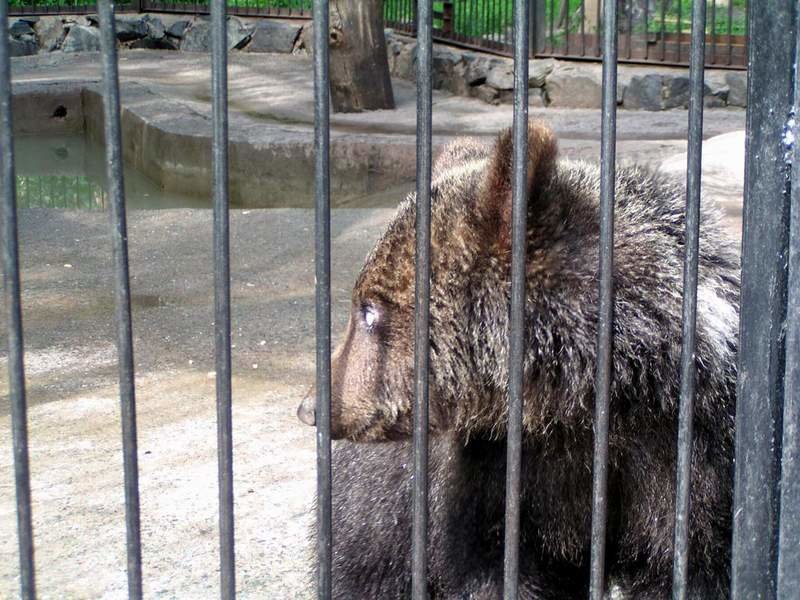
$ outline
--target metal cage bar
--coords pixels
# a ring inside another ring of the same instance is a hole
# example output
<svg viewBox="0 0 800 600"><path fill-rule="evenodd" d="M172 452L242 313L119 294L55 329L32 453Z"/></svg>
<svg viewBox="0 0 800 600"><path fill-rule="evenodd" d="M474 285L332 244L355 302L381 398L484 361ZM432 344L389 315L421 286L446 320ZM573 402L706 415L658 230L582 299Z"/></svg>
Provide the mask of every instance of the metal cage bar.
<svg viewBox="0 0 800 600"><path fill-rule="evenodd" d="M417 57L416 184L416 224L415 305L415 388L413 426L413 458L414 468L412 542L412 600L424 600L427 596L428 462L429 336L430 270L431 188L432 134L432 0L419 0L418 4Z"/></svg>
<svg viewBox="0 0 800 600"><path fill-rule="evenodd" d="M617 36L617 2L606 0L603 5L603 39L601 153L600 227L599 304L597 340L597 360L595 386L594 446L590 594L591 600L601 600L604 596L606 529L608 503L607 498L609 424L609 410L611 391L613 328L613 253L615 178L617 68L618 41Z"/></svg>
<svg viewBox="0 0 800 600"><path fill-rule="evenodd" d="M314 0L314 62L315 118L314 141L315 163L315 249L316 365L317 523L317 556L318 564L317 597L321 600L328 600L332 593L332 513L331 420L330 416L331 400L331 288L330 284L331 262L330 201L330 110L328 33L329 27L328 0Z"/></svg>
<svg viewBox="0 0 800 600"><path fill-rule="evenodd" d="M114 263L115 299L122 430L127 547L127 570L129 598L138 599L142 598L142 570L135 392L135 380L131 312L131 303L121 139L120 103L114 8L112 0L100 0L98 4L103 70L104 119L108 192L110 201Z"/></svg>
<svg viewBox="0 0 800 600"><path fill-rule="evenodd" d="M749 8L750 33L754 38L771 42L749 44L749 68L742 257L742 269L736 424L736 466L734 500L732 566L732 597L737 598L776 598L778 510L784 363L785 358L783 329L786 309L790 164L791 153L785 146L786 125L793 107L795 83L793 65L795 60L797 4L793 2L776 3L767 10L760 3L752 2Z"/></svg>
<svg viewBox="0 0 800 600"><path fill-rule="evenodd" d="M216 387L218 450L220 572L220 595L225 600L232 600L235 596L234 502L232 425L230 277L228 159L227 35L226 0L211 0L212 127L213 211L215 339Z"/></svg>
<svg viewBox="0 0 800 600"><path fill-rule="evenodd" d="M800 589L800 152L798 118L800 111L800 36L798 34L794 66L794 103L784 140L792 145L786 150L792 152L792 171L789 246L789 260L786 329L786 344L781 475L781 482L777 598L789 598ZM800 10L796 22L796 33L800 33Z"/></svg>
<svg viewBox="0 0 800 600"><path fill-rule="evenodd" d="M514 2L514 83L512 205L511 237L512 241L512 277L509 328L509 389L504 546L504 598L518 598L522 444L525 330L527 223L528 191L527 187L528 127L528 77L529 11L523 2Z"/></svg>
<svg viewBox="0 0 800 600"><path fill-rule="evenodd" d="M693 2L691 23L689 124L688 131L686 199L683 290L680 402L678 424L673 580L673 600L685 600L687 596L690 502L694 404L696 377L695 358L699 247L699 233L701 189L705 35L706 1Z"/></svg>
<svg viewBox="0 0 800 600"><path fill-rule="evenodd" d="M10 56L8 26L8 0L0 0L0 117L0 193L2 197L2 214L4 291L8 332L9 399L11 411L12 443L13 450L20 575L20 596L25 600L32 600L36 596L34 557L26 399L20 275L19 264L15 166L14 161Z"/></svg>

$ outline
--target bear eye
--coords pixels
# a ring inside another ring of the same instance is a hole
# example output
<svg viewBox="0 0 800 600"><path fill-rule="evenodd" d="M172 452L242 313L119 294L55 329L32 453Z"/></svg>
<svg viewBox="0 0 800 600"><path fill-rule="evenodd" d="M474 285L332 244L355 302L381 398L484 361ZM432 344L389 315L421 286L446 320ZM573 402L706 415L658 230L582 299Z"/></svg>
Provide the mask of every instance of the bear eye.
<svg viewBox="0 0 800 600"><path fill-rule="evenodd" d="M362 316L364 323L368 330L372 330L379 319L379 312L374 306L370 305L364 305L362 308Z"/></svg>

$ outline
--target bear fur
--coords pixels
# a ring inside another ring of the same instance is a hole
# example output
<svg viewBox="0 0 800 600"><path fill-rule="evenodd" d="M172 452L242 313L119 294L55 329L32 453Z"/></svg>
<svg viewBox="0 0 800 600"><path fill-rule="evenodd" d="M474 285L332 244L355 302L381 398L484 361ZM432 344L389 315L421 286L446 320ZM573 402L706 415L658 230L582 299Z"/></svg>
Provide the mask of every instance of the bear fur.
<svg viewBox="0 0 800 600"><path fill-rule="evenodd" d="M434 166L431 201L429 559L428 584L431 599L501 599L502 593L511 247L510 242L512 143L508 130L490 147L466 140L449 146ZM600 167L558 158L556 140L543 124L529 125L527 266L526 281L520 576L521 599L587 598L591 523L594 386L598 309ZM661 599L670 597L673 549L681 331L685 191L681 182L635 165L617 168L615 200L613 370L611 390L606 568L607 584L631 598ZM410 441L414 390L414 312L415 196L405 201L366 261L353 290L350 322L332 363L332 434L336 440L333 462L333 597L344 599L408 598L410 587L412 458ZM721 227L716 209L704 203L701 212L690 532L689 597L728 598L730 550L739 282L737 252Z"/></svg>

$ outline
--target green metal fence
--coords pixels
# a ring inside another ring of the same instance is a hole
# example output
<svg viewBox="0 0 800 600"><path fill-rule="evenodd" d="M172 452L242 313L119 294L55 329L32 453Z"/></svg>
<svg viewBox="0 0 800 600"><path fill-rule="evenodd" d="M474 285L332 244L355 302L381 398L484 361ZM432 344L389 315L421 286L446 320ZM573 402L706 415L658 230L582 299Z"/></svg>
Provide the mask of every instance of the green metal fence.
<svg viewBox="0 0 800 600"><path fill-rule="evenodd" d="M619 19L618 29L620 61L625 62L654 62L679 65L688 64L691 9L693 0L617 0ZM601 0L530 0L531 52L536 55L595 60L601 58L602 38ZM514 0L443 0L433 3L433 36L436 41L477 48L505 55L512 54L512 13ZM742 67L746 66L747 0L706 0L706 65L721 67ZM311 17L311 0L228 0L229 14L244 16L264 16L307 19ZM61 13L90 13L96 10L93 0L10 0L11 15ZM126 12L148 11L193 14L209 14L209 0L128 0L117 3L118 10ZM416 30L416 0L384 0L384 12L387 26L414 35Z"/></svg>

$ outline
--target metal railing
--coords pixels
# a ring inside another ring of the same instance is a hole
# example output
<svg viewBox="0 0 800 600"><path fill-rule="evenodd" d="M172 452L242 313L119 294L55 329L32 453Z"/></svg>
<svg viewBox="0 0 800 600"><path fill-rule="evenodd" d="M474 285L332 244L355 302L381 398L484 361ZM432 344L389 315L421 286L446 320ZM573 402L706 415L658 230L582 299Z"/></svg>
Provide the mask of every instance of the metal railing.
<svg viewBox="0 0 800 600"><path fill-rule="evenodd" d="M688 65L690 58L689 41L693 0L618 0L619 61L624 62L651 62L675 65ZM533 0L524 4L529 8L530 55L599 61L603 50L603 26L602 0ZM480 49L508 56L513 56L513 0L441 0L432 4L432 40ZM705 0L705 57L707 66L744 68L747 54L747 0ZM310 0L227 0L227 12L233 15L308 19L312 16ZM94 0L12 0L11 13L15 15L89 13L97 11ZM128 0L119 4L117 10L127 12L159 12L193 14L209 14L209 0ZM417 0L384 0L384 15L387 26L414 36L418 28Z"/></svg>
<svg viewBox="0 0 800 600"><path fill-rule="evenodd" d="M795 142L800 96L798 66L798 10L795 3L770 4L770 11L753 2L750 25L753 38L770 42L751 45L743 243L732 573L732 598L791 598L800 587L800 481L798 474L800 435L800 148ZM106 145L114 252L127 536L129 598L142 598L142 584L132 343L117 66L112 4L100 0ZM219 476L221 593L226 600L235 597L231 424L229 244L227 183L226 6L222 0L213 0L213 132L215 288ZM609 2L604 8L603 91L601 161L600 298L596 380L594 476L591 559L591 598L604 598L606 490L614 287L613 265L618 5ZM318 521L319 598L331 598L332 543L331 506L330 364L331 354L329 98L327 31L327 1L315 0L317 49L314 59L315 96ZM8 331L9 379L19 540L21 596L26 599L36 598L28 447L11 102L11 74L6 34L0 37L0 177L3 224L3 260ZM419 1L417 162L416 381L414 429L414 511L412 580L415 600L426 598L427 483L428 315L430 262L431 64L434 12L431 0ZM515 82L514 90L511 336L509 342L509 419L504 586L506 598L517 597L519 572L519 472L521 459L523 328L522 317L525 284L527 76L529 14L520 4L514 14ZM692 34L684 294L677 513L675 535L674 598L685 598L687 578L688 459L692 442L693 358L696 311L705 32L698 27ZM7 23L7 0L0 1L0 23ZM694 6L694 22L703 21L703 5Z"/></svg>
<svg viewBox="0 0 800 600"><path fill-rule="evenodd" d="M617 0L617 28L620 62L652 62L677 65L688 65L690 58L691 9L695 3L689 0ZM588 60L599 60L603 53L604 19L602 0L535 0L525 3L529 11L530 55L559 57ZM512 56L514 49L512 19L514 0L446 0L434 3L433 36L436 40L490 51ZM705 0L705 61L707 65L727 67L742 67L746 65L747 0ZM412 34L416 29L414 3L410 0L395 0L384 3L387 25Z"/></svg>

